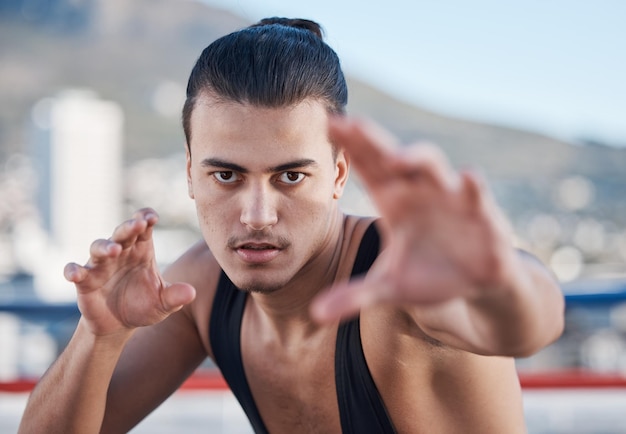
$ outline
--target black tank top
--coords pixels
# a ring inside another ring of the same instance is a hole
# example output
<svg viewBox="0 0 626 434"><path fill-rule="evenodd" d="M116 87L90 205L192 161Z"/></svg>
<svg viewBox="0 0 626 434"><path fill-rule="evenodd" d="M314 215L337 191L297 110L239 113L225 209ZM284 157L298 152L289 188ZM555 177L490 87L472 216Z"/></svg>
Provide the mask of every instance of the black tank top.
<svg viewBox="0 0 626 434"><path fill-rule="evenodd" d="M347 434L388 433L396 432L367 366L361 343L359 317L351 321L340 324L336 338L335 361L335 377L342 432ZM259 434L268 432L256 406L246 378L241 355L241 326L247 293L238 289L222 271L213 305L210 322L210 340L215 362L246 414L255 432ZM353 277L366 272L377 257L380 247L379 235L373 223L366 231L360 244L352 271Z"/></svg>

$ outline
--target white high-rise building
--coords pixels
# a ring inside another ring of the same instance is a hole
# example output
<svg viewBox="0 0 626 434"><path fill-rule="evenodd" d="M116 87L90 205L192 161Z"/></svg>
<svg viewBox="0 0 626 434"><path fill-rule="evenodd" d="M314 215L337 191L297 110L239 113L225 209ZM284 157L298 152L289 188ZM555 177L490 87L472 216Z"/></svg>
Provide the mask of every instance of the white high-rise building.
<svg viewBox="0 0 626 434"><path fill-rule="evenodd" d="M116 103L99 99L93 92L82 90L68 90L54 98L41 100L34 106L32 115L36 133L34 158L39 177L39 204L43 226L49 237L47 252L35 268L35 289L42 298L53 301L74 298L73 286L63 279L62 272L64 263L71 262L86 263L91 242L98 238L108 238L115 227L120 222L122 205L122 150L123 112Z"/></svg>

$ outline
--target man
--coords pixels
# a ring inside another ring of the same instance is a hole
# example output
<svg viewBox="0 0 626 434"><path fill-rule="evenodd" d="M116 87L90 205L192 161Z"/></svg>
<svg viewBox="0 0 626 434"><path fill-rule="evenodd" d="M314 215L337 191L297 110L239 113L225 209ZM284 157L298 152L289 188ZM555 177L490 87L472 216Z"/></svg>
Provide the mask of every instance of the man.
<svg viewBox="0 0 626 434"><path fill-rule="evenodd" d="M93 242L87 265L67 264L65 277L76 284L81 318L72 340L32 393L22 421L21 432L126 432L175 391L207 356L214 358L257 432L286 433L307 432L508 433L525 432L520 388L512 357L529 355L558 338L563 326L563 299L555 280L535 259L512 248L507 224L480 179L470 172L456 173L436 147L421 145L400 149L388 135L370 123L342 117L348 94L336 54L323 42L318 24L305 20L270 19L217 40L203 51L190 76L183 116L187 145L188 194L195 200L203 238L162 274L156 269L151 234L158 217L152 209L141 210L115 230L110 239ZM379 209L381 220L343 215L337 206L352 163Z"/></svg>

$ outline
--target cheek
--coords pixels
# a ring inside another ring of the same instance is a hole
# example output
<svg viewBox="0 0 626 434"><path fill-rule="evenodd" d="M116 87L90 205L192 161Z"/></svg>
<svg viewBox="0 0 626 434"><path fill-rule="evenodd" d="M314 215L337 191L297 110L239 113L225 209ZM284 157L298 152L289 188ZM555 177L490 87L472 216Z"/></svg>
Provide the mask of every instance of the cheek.
<svg viewBox="0 0 626 434"><path fill-rule="evenodd" d="M287 221L297 226L304 235L310 237L315 233L325 231L331 218L334 214L333 201L328 198L328 193L318 191L304 197L296 201L290 201L288 205L283 208L281 214L283 221Z"/></svg>
<svg viewBox="0 0 626 434"><path fill-rule="evenodd" d="M201 230L207 243L210 245L212 240L218 240L225 236L226 232L223 230L228 224L234 220L233 216L229 215L229 211L228 201L217 197L209 196L205 194L199 194L196 192L195 202L197 215Z"/></svg>
<svg viewBox="0 0 626 434"><path fill-rule="evenodd" d="M298 205L300 209L298 212L305 218L314 219L321 223L319 219L335 210L337 206L337 200L335 197L335 185L332 181L332 172L323 178L323 182L318 182L307 189L305 193L300 196L301 200Z"/></svg>

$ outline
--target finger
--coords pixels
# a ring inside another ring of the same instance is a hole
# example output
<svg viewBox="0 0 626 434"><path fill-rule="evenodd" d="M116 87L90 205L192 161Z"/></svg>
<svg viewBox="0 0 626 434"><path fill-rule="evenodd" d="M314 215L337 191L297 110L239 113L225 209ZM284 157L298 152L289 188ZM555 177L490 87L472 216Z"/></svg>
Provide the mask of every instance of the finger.
<svg viewBox="0 0 626 434"><path fill-rule="evenodd" d="M444 153L437 147L428 143L419 143L403 148L399 153L400 158L395 159L395 171L400 175L407 178L417 180L421 179L428 181L439 189L451 191L458 190L460 185L460 175L453 169Z"/></svg>
<svg viewBox="0 0 626 434"><path fill-rule="evenodd" d="M71 282L75 283L79 283L83 281L87 277L88 273L87 269L75 263L68 263L64 268L63 272L65 279Z"/></svg>
<svg viewBox="0 0 626 434"><path fill-rule="evenodd" d="M135 243L140 233L146 229L146 222L138 219L130 219L117 226L113 232L110 240L122 246L123 249L126 249Z"/></svg>
<svg viewBox="0 0 626 434"><path fill-rule="evenodd" d="M356 315L362 309L373 304L381 298L377 291L373 290L372 286L367 284L361 279L338 285L317 297L313 302L311 308L311 314L313 319L321 323L330 323L338 320L342 320Z"/></svg>
<svg viewBox="0 0 626 434"><path fill-rule="evenodd" d="M154 209L150 208L144 208L137 211L133 216L134 218L146 221L146 226L145 230L138 235L137 239L140 241L144 241L150 239L152 236L152 229L154 225L158 222L159 218L158 213Z"/></svg>
<svg viewBox="0 0 626 434"><path fill-rule="evenodd" d="M392 171L392 167L388 166L389 161L394 158L397 146L396 140L386 131L369 121L350 119L343 117L333 117L329 123L329 133L332 143L345 149L350 156L352 162L361 175L366 183L376 184L385 182Z"/></svg>
<svg viewBox="0 0 626 434"><path fill-rule="evenodd" d="M481 173L474 171L466 171L462 173L465 190L466 189L470 204L474 212L491 217L492 221L494 221L501 232L512 242L515 236L512 224L503 211L497 204L485 178Z"/></svg>
<svg viewBox="0 0 626 434"><path fill-rule="evenodd" d="M472 171L466 170L461 172L462 184L468 200L468 204L474 209L482 209L484 200L483 196L485 191L485 180L477 173Z"/></svg>
<svg viewBox="0 0 626 434"><path fill-rule="evenodd" d="M463 186L470 208L473 212L484 215L499 216L502 212L500 208L498 207L485 178L481 173L474 171L465 171L461 173Z"/></svg>
<svg viewBox="0 0 626 434"><path fill-rule="evenodd" d="M152 227L158 222L158 216L155 211L150 208L145 208L134 213L132 218L119 225L114 231L111 240L122 245L122 249L126 249L133 245L138 241L144 241L150 239L152 235Z"/></svg>
<svg viewBox="0 0 626 434"><path fill-rule="evenodd" d="M179 310L185 305L191 302L195 299L196 291L194 287L185 283L175 283L169 285L164 288L161 294L161 302L164 310L168 313L172 313Z"/></svg>
<svg viewBox="0 0 626 434"><path fill-rule="evenodd" d="M120 253L122 249L121 245L113 241L109 240L100 239L93 242L90 247L90 259L87 268L91 265L99 264L108 259L116 256Z"/></svg>
<svg viewBox="0 0 626 434"><path fill-rule="evenodd" d="M152 224L156 223L157 222L159 217L157 212L152 208L148 207L136 210L132 217L135 218L139 218L148 221Z"/></svg>
<svg viewBox="0 0 626 434"><path fill-rule="evenodd" d="M387 183L391 180L400 178L415 182L425 181L439 189L453 191L458 190L460 183L460 178L456 171L452 168L443 152L432 144L420 143L405 147L397 146L396 140L386 131L371 122L359 120L351 120L343 118L333 118L330 123L330 134L334 144L343 146L350 155L352 163L366 185L370 188Z"/></svg>

